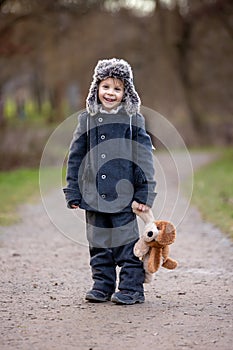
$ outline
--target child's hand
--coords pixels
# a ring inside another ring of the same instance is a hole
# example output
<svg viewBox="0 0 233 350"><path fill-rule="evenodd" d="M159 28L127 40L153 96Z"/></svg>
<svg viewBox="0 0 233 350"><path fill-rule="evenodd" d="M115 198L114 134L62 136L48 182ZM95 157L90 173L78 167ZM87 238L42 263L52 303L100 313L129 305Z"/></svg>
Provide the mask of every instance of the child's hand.
<svg viewBox="0 0 233 350"><path fill-rule="evenodd" d="M76 209L80 208L79 207L79 205L75 205L73 204L72 203L71 208Z"/></svg>
<svg viewBox="0 0 233 350"><path fill-rule="evenodd" d="M150 207L144 204L138 203L137 211L138 210L144 212L145 212L149 211Z"/></svg>

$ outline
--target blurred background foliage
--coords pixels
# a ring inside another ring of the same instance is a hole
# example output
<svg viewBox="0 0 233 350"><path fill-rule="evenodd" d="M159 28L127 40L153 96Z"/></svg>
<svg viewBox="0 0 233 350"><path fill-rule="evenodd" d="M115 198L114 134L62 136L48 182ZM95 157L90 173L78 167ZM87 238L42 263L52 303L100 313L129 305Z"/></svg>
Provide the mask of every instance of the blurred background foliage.
<svg viewBox="0 0 233 350"><path fill-rule="evenodd" d="M72 113L85 107L85 101L92 77L94 67L99 59L115 57L127 59L134 70L135 84L144 105L156 110L170 120L181 134L188 146L204 146L209 145L228 146L233 144L233 91L232 87L233 75L233 2L229 0L118 0L0 0L0 146L0 170L14 169L23 166L38 166L45 142L54 127Z"/></svg>

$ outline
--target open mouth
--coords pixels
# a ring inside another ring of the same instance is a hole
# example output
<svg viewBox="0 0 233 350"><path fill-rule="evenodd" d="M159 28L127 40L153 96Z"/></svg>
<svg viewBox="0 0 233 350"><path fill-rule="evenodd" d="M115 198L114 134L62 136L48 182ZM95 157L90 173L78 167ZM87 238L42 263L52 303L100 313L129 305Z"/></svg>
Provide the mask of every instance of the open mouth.
<svg viewBox="0 0 233 350"><path fill-rule="evenodd" d="M104 100L110 103L112 103L116 101L116 99L115 99L104 97Z"/></svg>

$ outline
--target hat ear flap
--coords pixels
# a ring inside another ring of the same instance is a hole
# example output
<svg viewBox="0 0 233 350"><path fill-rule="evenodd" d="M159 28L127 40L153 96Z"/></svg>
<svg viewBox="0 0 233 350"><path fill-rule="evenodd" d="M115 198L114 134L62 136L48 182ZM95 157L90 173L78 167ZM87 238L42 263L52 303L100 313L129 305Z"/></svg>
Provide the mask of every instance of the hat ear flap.
<svg viewBox="0 0 233 350"><path fill-rule="evenodd" d="M86 100L86 104L87 110L90 114L91 115L95 115L98 111L98 84L95 82L93 82L90 88L88 96Z"/></svg>
<svg viewBox="0 0 233 350"><path fill-rule="evenodd" d="M126 112L130 115L132 115L138 112L139 112L141 102L139 97L136 91L132 87L132 85L127 85L129 86L125 86L125 89L124 104Z"/></svg>

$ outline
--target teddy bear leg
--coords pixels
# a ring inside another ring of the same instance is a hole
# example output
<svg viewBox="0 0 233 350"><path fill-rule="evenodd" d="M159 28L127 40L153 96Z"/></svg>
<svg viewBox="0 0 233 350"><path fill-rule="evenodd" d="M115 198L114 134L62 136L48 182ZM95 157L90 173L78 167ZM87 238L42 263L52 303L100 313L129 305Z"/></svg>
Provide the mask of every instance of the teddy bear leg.
<svg viewBox="0 0 233 350"><path fill-rule="evenodd" d="M145 271L145 278L144 283L151 283L153 278L153 275L150 273Z"/></svg>
<svg viewBox="0 0 233 350"><path fill-rule="evenodd" d="M145 274L144 284L145 283L150 283L152 280L152 275L148 270L148 266L149 254L146 254L143 259L143 263Z"/></svg>
<svg viewBox="0 0 233 350"><path fill-rule="evenodd" d="M160 248L158 249L152 246L149 252L148 266L148 270L150 273L154 273L159 269L162 257L162 252Z"/></svg>

